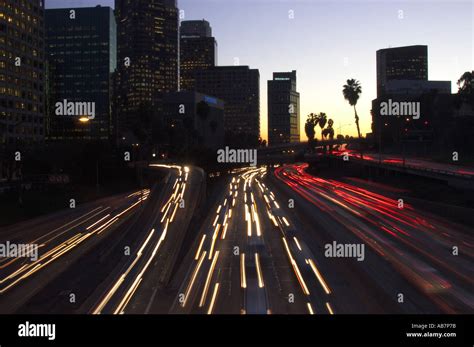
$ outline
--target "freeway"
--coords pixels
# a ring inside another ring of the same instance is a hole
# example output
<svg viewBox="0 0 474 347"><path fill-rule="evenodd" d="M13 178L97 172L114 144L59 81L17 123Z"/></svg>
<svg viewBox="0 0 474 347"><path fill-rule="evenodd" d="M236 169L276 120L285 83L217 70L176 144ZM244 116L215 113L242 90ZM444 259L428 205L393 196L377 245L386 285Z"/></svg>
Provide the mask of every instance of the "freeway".
<svg viewBox="0 0 474 347"><path fill-rule="evenodd" d="M203 218L196 218L202 211L206 182L204 171L198 168L175 165L152 165L151 169L164 170L166 177L148 189L115 196L19 224L0 231L1 242L36 244L40 247L38 259L12 257L0 259L0 313L45 313L144 314L151 313L193 314L316 314L367 313L472 313L474 308L473 287L473 237L471 228L425 212L394 197L401 190L382 184L369 185L357 180L338 180L312 176L306 172L307 164L294 164L276 168L256 167L236 169L220 179L222 186L206 204ZM342 254L335 251L338 245L343 247ZM77 300L70 301L72 293Z"/></svg>
<svg viewBox="0 0 474 347"><path fill-rule="evenodd" d="M474 298L472 291L474 282L473 251L474 244L472 229L419 210L403 202L355 185L339 181L312 176L305 172L307 164L280 166L274 173L276 179L285 185L305 204L312 205L312 213L320 220L338 224L344 231L336 234L334 229L325 230L334 241L347 242L353 235L357 241L365 244L371 255L355 266L369 268L382 261L390 265L393 275L373 273L373 279L383 284L387 293L407 293L410 287L417 289L410 296L416 295L415 305L402 311L412 313L442 312L447 313L470 313L474 308ZM395 276L402 278L392 284L391 278ZM419 304L425 299L430 300L422 306Z"/></svg>
<svg viewBox="0 0 474 347"><path fill-rule="evenodd" d="M110 284L90 312L95 314L108 313L116 314L133 313L156 313L153 305L155 301L162 300L159 293L167 284L177 261L177 257L193 214L197 206L201 194L203 194L204 174L201 169L172 165L157 165L150 165L155 168L167 169L169 173L165 181L165 186L161 189L149 211L141 216L142 224L135 226L135 240L134 251L128 259L110 277Z"/></svg>
<svg viewBox="0 0 474 347"><path fill-rule="evenodd" d="M292 227L290 218L281 207L274 193L264 182L266 168L248 168L235 171L229 179L227 187L220 200L202 227L200 234L192 252L193 258L179 289L170 313L226 314L268 314L299 313L312 314L316 312L330 314L334 313L329 295L331 290L324 278L310 249L303 243L299 241Z"/></svg>
<svg viewBox="0 0 474 347"><path fill-rule="evenodd" d="M1 231L0 238L6 242L22 244L37 243L39 247L39 256L37 260L14 257L2 259L0 265L1 280L0 285L0 313L114 313L118 314L148 311L147 304L156 294L156 285L166 285L177 260L178 249L202 192L203 170L181 166L152 164L149 169L164 171L166 178L156 181L152 188L112 197L23 223Z"/></svg>
<svg viewBox="0 0 474 347"><path fill-rule="evenodd" d="M97 242L128 218L148 198L149 190L145 189L128 194L114 196L49 215L18 224L0 231L0 244L8 244L37 246L38 254L37 260L30 257L5 257L0 260L0 313L8 313L14 311L31 297L56 276L67 269L70 261L63 260L68 257L77 257L86 248Z"/></svg>

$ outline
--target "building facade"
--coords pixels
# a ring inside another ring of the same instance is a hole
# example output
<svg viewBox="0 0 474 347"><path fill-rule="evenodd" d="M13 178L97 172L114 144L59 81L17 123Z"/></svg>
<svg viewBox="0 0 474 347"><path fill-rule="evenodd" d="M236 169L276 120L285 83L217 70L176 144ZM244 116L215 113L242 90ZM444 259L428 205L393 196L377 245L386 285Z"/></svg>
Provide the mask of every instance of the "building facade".
<svg viewBox="0 0 474 347"><path fill-rule="evenodd" d="M299 124L300 120L300 95L297 91L297 82L296 71L291 72L278 72L273 74L273 80L268 80L268 135L269 145L275 145L293 142L300 142Z"/></svg>
<svg viewBox="0 0 474 347"><path fill-rule="evenodd" d="M446 129L450 128L443 120L453 119L455 111L450 81L428 81L427 46L411 46L405 47L386 49L377 51L377 99L372 101L372 128L375 142L384 150L411 153L417 155L427 155L428 152L440 147L440 141L447 141Z"/></svg>
<svg viewBox="0 0 474 347"><path fill-rule="evenodd" d="M112 75L116 68L116 25L113 10L109 7L98 6L89 8L61 9L48 9L45 16L46 30L46 55L48 62L48 115L47 119L48 139L52 141L87 140L108 140L112 132L111 109L112 87ZM64 106L73 105L70 103L88 105L71 113Z"/></svg>
<svg viewBox="0 0 474 347"><path fill-rule="evenodd" d="M164 94L178 90L179 47L179 12L176 5L176 0L115 0L115 7L117 26L117 71L115 80L114 113L117 119L118 135L134 127L138 117L137 113L140 108L145 107L159 111L161 107Z"/></svg>
<svg viewBox="0 0 474 347"><path fill-rule="evenodd" d="M425 45L413 45L415 46L410 46L382 49L377 51L376 54L377 78L377 95L380 96L385 92L387 82L394 80L428 80L428 47Z"/></svg>
<svg viewBox="0 0 474 347"><path fill-rule="evenodd" d="M181 21L180 32L181 37L212 37L212 29L209 22L203 19L204 20L197 20Z"/></svg>
<svg viewBox="0 0 474 347"><path fill-rule="evenodd" d="M0 146L15 146L20 144L29 145L40 143L44 140L45 98L44 25L44 2L36 0L17 1L13 0L2 0L0 10Z"/></svg>
<svg viewBox="0 0 474 347"><path fill-rule="evenodd" d="M186 144L190 147L196 145L200 145L212 149L222 148L224 144L224 102L217 98L191 91L181 91L168 94L164 100L164 113L165 123L173 134L170 138L170 142L176 142L176 144L170 143L171 147L175 148L182 144ZM202 110L202 102L207 105L204 112Z"/></svg>
<svg viewBox="0 0 474 347"><path fill-rule="evenodd" d="M203 20L199 21L185 21L181 22L180 33L180 90L195 90L195 75L196 71L206 69L213 67L217 64L217 43L214 37L212 37L212 30L209 22Z"/></svg>
<svg viewBox="0 0 474 347"><path fill-rule="evenodd" d="M247 66L221 66L197 71L195 75L196 80L196 84L195 88L197 92L212 96L223 100L225 104L225 112L224 125L226 133L226 140L228 144L245 145L256 145L260 135L260 77L258 69L251 69Z"/></svg>

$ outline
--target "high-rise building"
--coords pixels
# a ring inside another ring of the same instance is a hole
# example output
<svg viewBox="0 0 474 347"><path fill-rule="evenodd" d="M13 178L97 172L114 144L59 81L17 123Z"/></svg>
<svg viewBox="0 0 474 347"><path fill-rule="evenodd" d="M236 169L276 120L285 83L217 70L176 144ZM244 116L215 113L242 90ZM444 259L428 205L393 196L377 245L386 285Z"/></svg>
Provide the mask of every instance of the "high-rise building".
<svg viewBox="0 0 474 347"><path fill-rule="evenodd" d="M212 37L212 30L208 21L203 20L199 21L185 21L181 22L180 33L180 90L194 90L195 84L195 72L198 70L207 69L217 64L217 43L214 37Z"/></svg>
<svg viewBox="0 0 474 347"><path fill-rule="evenodd" d="M179 43L179 12L176 5L176 0L115 0L115 6L117 25L117 36L118 52L114 110L118 118L119 133L132 128L137 117L137 112L142 106L156 110L161 107L164 93L178 91Z"/></svg>
<svg viewBox="0 0 474 347"><path fill-rule="evenodd" d="M291 72L278 72L273 74L273 80L268 80L268 139L270 145L274 145L300 141L299 123L300 117L300 95L297 91L297 85L296 70Z"/></svg>
<svg viewBox="0 0 474 347"><path fill-rule="evenodd" d="M409 46L383 49L376 51L377 81L377 95L379 96L386 92L385 91L387 82L394 80L428 80L428 47L425 45L415 45L413 46Z"/></svg>
<svg viewBox="0 0 474 347"><path fill-rule="evenodd" d="M116 68L116 24L113 10L109 7L98 6L89 8L49 9L45 11L46 41L46 55L48 63L48 115L47 120L48 132L47 136L49 140L109 140L112 128L111 115L112 75ZM74 112L65 112L68 105L74 105ZM76 109L75 105L82 105L87 107Z"/></svg>
<svg viewBox="0 0 474 347"><path fill-rule="evenodd" d="M224 100L225 106L225 111L224 126L229 143L233 142L245 144L256 144L260 135L260 94L259 90L260 78L259 69L251 69L247 66L219 66L197 71L195 75L196 79L196 83L195 87L196 91L208 95Z"/></svg>
<svg viewBox="0 0 474 347"><path fill-rule="evenodd" d="M451 81L428 81L427 46L409 46L404 47L385 49L377 51L377 99L372 101L372 129L375 140L382 150L394 150L412 152L418 155L425 155L428 151L446 131L446 120L451 118L450 112L451 108ZM415 152L419 150L423 153Z"/></svg>
<svg viewBox="0 0 474 347"><path fill-rule="evenodd" d="M36 0L2 0L0 6L0 145L33 144L44 141L45 90L44 81L45 77L44 50L44 2Z"/></svg>
<svg viewBox="0 0 474 347"><path fill-rule="evenodd" d="M208 21L204 20L195 20L185 21L181 22L180 33L182 37L212 37L212 29Z"/></svg>
<svg viewBox="0 0 474 347"><path fill-rule="evenodd" d="M222 100L199 93L191 91L181 91L167 94L164 100L164 119L167 126L172 129L170 133L171 141L170 145L175 149L180 146L196 143L212 149L222 148L224 144L224 103ZM200 114L200 103L206 103L208 112L204 118Z"/></svg>

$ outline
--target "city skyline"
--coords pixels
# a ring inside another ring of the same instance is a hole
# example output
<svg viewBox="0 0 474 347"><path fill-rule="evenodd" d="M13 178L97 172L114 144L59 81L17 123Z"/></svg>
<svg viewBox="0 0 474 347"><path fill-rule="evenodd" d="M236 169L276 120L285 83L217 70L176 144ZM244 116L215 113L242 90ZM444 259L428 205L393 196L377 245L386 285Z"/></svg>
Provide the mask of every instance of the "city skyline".
<svg viewBox="0 0 474 347"><path fill-rule="evenodd" d="M342 125L342 134L357 135L352 109L342 97L342 86L350 77L361 81L363 92L358 104L362 135L371 132L370 102L376 98L376 51L384 48L414 45L428 45L428 79L433 80L448 80L452 82L452 91L456 93L457 87L456 83L463 72L473 70L472 22L473 7L471 2L465 1L432 3L428 7L424 1L409 3L398 1L375 3L370 1L338 1L334 3L323 1L297 1L293 3L286 1L227 1L203 0L198 3L188 0L178 0L179 10L184 10L185 20L207 19L213 28L213 35L219 43L218 52L219 66L234 65L236 57L239 63L260 71L260 90L261 136L266 139L268 126L267 111L267 81L272 79L273 72L297 70L299 78L299 90L301 94L301 109L300 132L305 141L304 124L307 114L324 112L335 121L336 135ZM114 0L74 0L66 1L46 0L46 8L94 6L99 4L114 7ZM355 19L358 32L353 31L346 23L353 23ZM347 11L341 12L341 2L346 6ZM445 16L448 7L451 15ZM357 18L365 18L360 23Z"/></svg>
<svg viewBox="0 0 474 347"><path fill-rule="evenodd" d="M474 313L474 113L474 83L472 25L473 0L199 0L45 0L11 0L3 0L0 9L0 285L0 314L6 317L6 343L45 341L86 343L92 334L77 336L77 325L99 337L101 344L139 343L148 337L157 342L156 332L146 326L164 327L174 342L205 340L210 321L195 324L205 315L233 315L233 319L212 319L213 329L247 331L255 326L271 328L256 337L255 343L282 343L282 332L294 345L306 338L315 343L314 324L321 328L316 337L351 343L358 337L366 341L379 334L383 341L442 339L450 346L465 341L463 319ZM181 316L191 316L183 334L173 334ZM262 316L291 316L296 328ZM413 316L426 320L431 314L441 324L413 324ZM316 317L347 314L356 316L330 319Z"/></svg>
<svg viewBox="0 0 474 347"><path fill-rule="evenodd" d="M357 135L352 110L342 96L342 86L350 77L361 81L363 93L358 104L362 135L371 132L370 102L376 97L376 51L385 48L420 44L428 46L428 79L452 81L453 93L457 90L456 82L464 72L472 70L473 60L472 31L473 6L469 1L445 2L436 2L427 7L423 0L407 3L399 1L376 3L370 1L339 1L332 3L324 1L240 1L236 0L221 2L213 0L203 0L198 3L188 0L178 0L178 9L186 11L184 20L205 19L210 22L216 39L219 43L219 66L233 65L237 57L240 65L247 65L251 68L260 70L260 94L261 136L266 139L268 126L267 111L267 81L272 79L273 72L297 70L301 97L301 110L300 131L302 140L306 140L304 133L304 124L307 114L324 112L335 121L336 135L341 125L343 135ZM114 7L114 0L72 0L68 1L46 0L46 8L57 7L93 6L99 5ZM363 18L362 22L357 22L358 34L345 24L352 23L354 19ZM326 28L331 32L318 35L317 28ZM278 49L286 39L288 49ZM341 2L346 6L347 11L341 12L340 7ZM315 31L314 37L300 34ZM323 57L319 53L321 49L327 52ZM452 16L444 16L448 8ZM276 20L280 20L281 26L275 26ZM338 41L337 48L331 44Z"/></svg>

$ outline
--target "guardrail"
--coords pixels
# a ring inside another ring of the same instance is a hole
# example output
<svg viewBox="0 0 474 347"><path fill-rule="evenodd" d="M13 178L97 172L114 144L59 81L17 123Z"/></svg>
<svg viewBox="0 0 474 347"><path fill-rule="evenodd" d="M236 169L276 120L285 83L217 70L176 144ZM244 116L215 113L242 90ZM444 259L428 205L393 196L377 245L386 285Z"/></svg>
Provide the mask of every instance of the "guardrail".
<svg viewBox="0 0 474 347"><path fill-rule="evenodd" d="M351 160L355 160L362 163L362 162L369 165L388 168L395 167L403 169L408 169L433 173L455 177L463 178L465 179L474 180L474 175L465 174L450 170L445 170L427 167L421 167L416 165L393 163L386 163L378 161L374 161L362 159L355 157L351 157ZM343 156L329 155L330 157L338 159L343 160Z"/></svg>

